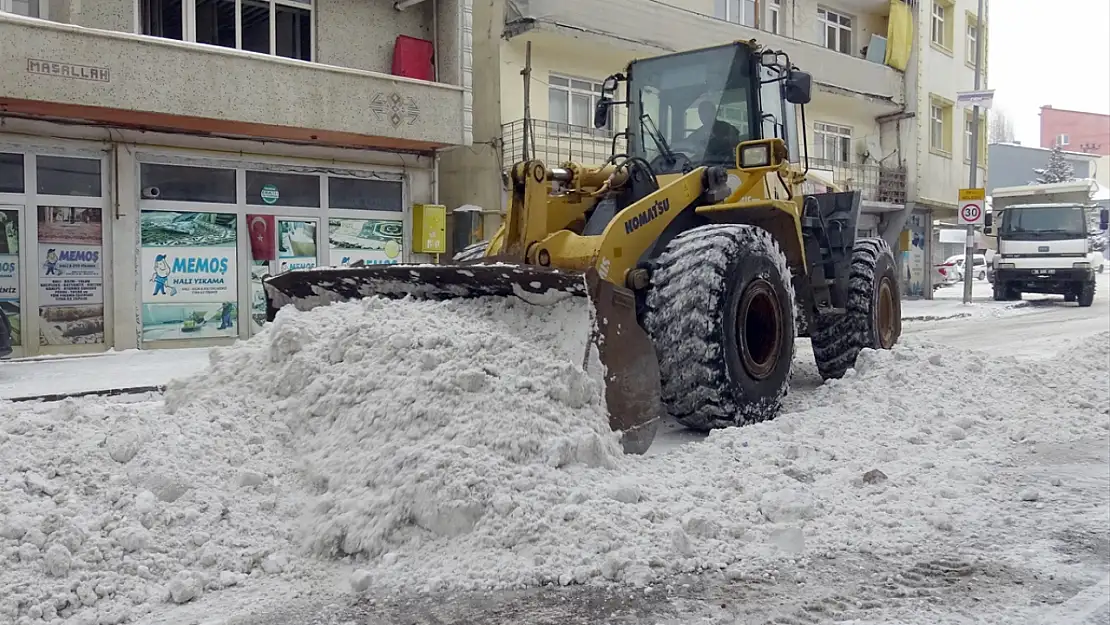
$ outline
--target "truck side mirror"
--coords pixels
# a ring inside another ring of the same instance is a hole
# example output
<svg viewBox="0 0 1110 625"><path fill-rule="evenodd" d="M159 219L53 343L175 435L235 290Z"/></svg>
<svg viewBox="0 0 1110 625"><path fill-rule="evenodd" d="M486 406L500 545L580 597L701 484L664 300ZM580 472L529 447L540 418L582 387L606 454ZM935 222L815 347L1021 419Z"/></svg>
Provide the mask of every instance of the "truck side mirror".
<svg viewBox="0 0 1110 625"><path fill-rule="evenodd" d="M598 100L595 109L593 124L596 129L602 129L608 127L610 115L610 108L613 102L612 98L603 95Z"/></svg>
<svg viewBox="0 0 1110 625"><path fill-rule="evenodd" d="M811 100L811 87L812 79L810 74L806 72L798 70L791 70L784 81L784 91L785 99L790 103L798 105L803 105L808 104Z"/></svg>
<svg viewBox="0 0 1110 625"><path fill-rule="evenodd" d="M984 216L984 222L983 233L986 235L991 235L993 230L992 226L993 224L993 220L992 213L987 212Z"/></svg>
<svg viewBox="0 0 1110 625"><path fill-rule="evenodd" d="M1110 211L1104 208L1100 210L1100 230L1107 230L1110 226Z"/></svg>

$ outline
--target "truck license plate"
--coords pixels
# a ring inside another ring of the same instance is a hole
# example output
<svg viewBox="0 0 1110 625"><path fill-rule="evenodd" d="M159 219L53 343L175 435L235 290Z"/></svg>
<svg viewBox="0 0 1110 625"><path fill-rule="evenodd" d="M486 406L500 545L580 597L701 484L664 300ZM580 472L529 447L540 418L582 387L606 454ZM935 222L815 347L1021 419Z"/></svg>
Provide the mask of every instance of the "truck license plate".
<svg viewBox="0 0 1110 625"><path fill-rule="evenodd" d="M1048 269L1050 270L1046 270L1040 271L1035 274L1039 277L1047 277L1055 274L1055 270L1053 269Z"/></svg>

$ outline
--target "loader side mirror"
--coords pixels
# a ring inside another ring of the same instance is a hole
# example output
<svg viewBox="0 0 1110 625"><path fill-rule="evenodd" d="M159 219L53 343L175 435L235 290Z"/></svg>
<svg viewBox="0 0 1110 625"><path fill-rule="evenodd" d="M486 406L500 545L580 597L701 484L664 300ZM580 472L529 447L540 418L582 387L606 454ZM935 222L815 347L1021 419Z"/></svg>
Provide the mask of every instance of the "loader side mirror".
<svg viewBox="0 0 1110 625"><path fill-rule="evenodd" d="M811 100L811 87L812 79L810 74L806 72L792 69L786 77L784 87L784 93L786 100L790 103L798 105L803 105L808 104Z"/></svg>
<svg viewBox="0 0 1110 625"><path fill-rule="evenodd" d="M1100 230L1105 230L1110 229L1110 211L1104 208L1100 210Z"/></svg>
<svg viewBox="0 0 1110 625"><path fill-rule="evenodd" d="M609 124L610 114L610 108L613 103L613 99L603 94L598 100L595 109L593 124L596 129L600 129L607 128Z"/></svg>

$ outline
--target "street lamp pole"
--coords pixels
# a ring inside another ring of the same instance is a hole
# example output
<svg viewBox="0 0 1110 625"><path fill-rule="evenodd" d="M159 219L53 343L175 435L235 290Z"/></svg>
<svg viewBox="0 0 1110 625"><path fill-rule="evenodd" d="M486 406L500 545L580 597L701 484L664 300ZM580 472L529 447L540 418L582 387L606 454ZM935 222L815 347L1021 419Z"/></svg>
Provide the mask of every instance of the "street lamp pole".
<svg viewBox="0 0 1110 625"><path fill-rule="evenodd" d="M966 232L963 303L971 303L974 271L973 259L975 236L975 225L968 224ZM978 163L978 153L980 125L980 107L976 104L973 109L972 129L971 133L969 186L970 190L976 188ZM978 92L981 87L982 67L984 0L978 0L978 6L976 23L974 89ZM983 213L986 208L984 200Z"/></svg>

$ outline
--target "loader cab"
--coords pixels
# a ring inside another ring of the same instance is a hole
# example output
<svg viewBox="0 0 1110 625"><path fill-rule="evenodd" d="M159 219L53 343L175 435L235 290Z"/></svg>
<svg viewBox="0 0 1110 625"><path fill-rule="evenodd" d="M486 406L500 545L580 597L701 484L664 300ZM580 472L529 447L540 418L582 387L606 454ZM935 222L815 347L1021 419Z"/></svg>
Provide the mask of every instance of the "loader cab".
<svg viewBox="0 0 1110 625"><path fill-rule="evenodd" d="M742 142L761 138L780 137L786 141L792 163L799 160L796 103L803 104L809 101L809 75L790 70L789 60L784 54L767 51L758 54L746 41L630 62L625 75L615 75L606 80L595 116L595 126L603 127L608 124L611 106L626 103L629 112L627 132L628 156L643 158L657 175L683 173L701 166L719 165L731 170L736 168L736 146ZM612 96L620 80L626 81L626 100L614 103Z"/></svg>

